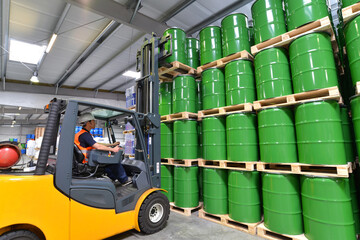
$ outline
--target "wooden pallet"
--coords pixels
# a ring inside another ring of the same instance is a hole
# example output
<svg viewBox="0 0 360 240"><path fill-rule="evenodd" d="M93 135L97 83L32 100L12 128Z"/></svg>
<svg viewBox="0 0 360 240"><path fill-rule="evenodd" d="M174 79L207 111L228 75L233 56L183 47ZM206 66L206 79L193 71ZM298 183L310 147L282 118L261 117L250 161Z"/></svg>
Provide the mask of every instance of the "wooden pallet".
<svg viewBox="0 0 360 240"><path fill-rule="evenodd" d="M287 173L305 175L309 175L325 177L341 177L348 178L349 174L353 172L353 163L350 162L344 165L318 165L298 163L273 163L257 162L257 171L273 173Z"/></svg>
<svg viewBox="0 0 360 240"><path fill-rule="evenodd" d="M356 82L356 94L360 94L360 82Z"/></svg>
<svg viewBox="0 0 360 240"><path fill-rule="evenodd" d="M127 130L123 131L123 134L126 134L135 132L135 129L131 129L133 130Z"/></svg>
<svg viewBox="0 0 360 240"><path fill-rule="evenodd" d="M179 113L172 114L168 115L165 115L161 116L161 122L169 122L179 120L197 119L198 118L198 114L197 113L185 112L181 112Z"/></svg>
<svg viewBox="0 0 360 240"><path fill-rule="evenodd" d="M307 240L307 239L304 234L298 235L293 235L281 234L274 232L270 230L264 226L264 223L262 223L257 226L257 235L264 238L274 240Z"/></svg>
<svg viewBox="0 0 360 240"><path fill-rule="evenodd" d="M168 63L163 66L159 68L158 73L160 82L172 82L173 78L181 74L187 74L196 75L196 70L193 68L178 61L173 61L175 62Z"/></svg>
<svg viewBox="0 0 360 240"><path fill-rule="evenodd" d="M134 158L136 156L134 155L125 154L125 156L127 156L129 158Z"/></svg>
<svg viewBox="0 0 360 240"><path fill-rule="evenodd" d="M226 64L234 60L241 59L246 59L253 60L253 56L248 52L246 50L242 50L244 51L238 52L233 54L214 61L198 67L196 72L197 72L198 75L206 69L215 67L220 68L224 67Z"/></svg>
<svg viewBox="0 0 360 240"><path fill-rule="evenodd" d="M135 105L133 106L126 108L129 110L135 110L136 106Z"/></svg>
<svg viewBox="0 0 360 240"><path fill-rule="evenodd" d="M354 4L343 9L342 8L342 12L343 20L344 24L348 22L348 21L352 19L360 13L360 3L356 3Z"/></svg>
<svg viewBox="0 0 360 240"><path fill-rule="evenodd" d="M202 206L203 205L201 201L200 203L197 207L189 208L184 208L175 206L174 202L170 202L170 210L177 213L181 214L185 216L191 216L192 213L198 211Z"/></svg>
<svg viewBox="0 0 360 240"><path fill-rule="evenodd" d="M253 109L253 105L250 103L243 103L245 104L241 104L216 108L206 110L202 110L198 112L198 116L199 120L202 120L202 118L216 116L228 115L231 114L243 112L251 112Z"/></svg>
<svg viewBox="0 0 360 240"><path fill-rule="evenodd" d="M162 158L161 160L161 164L166 165L184 166L186 167L197 166L199 161L199 159L180 159L166 158Z"/></svg>
<svg viewBox="0 0 360 240"><path fill-rule="evenodd" d="M267 108L274 107L286 106L295 105L299 103L310 101L323 100L330 100L330 99L334 100L341 101L341 98L339 90L337 86L336 86L334 87L333 87L321 89L305 92L278 97L263 100L255 101L254 101L253 105L255 110L263 109Z"/></svg>
<svg viewBox="0 0 360 240"><path fill-rule="evenodd" d="M258 162L240 162L224 160L208 160L200 159L199 162L198 161L200 167L217 168L232 170L248 171L252 171L256 170L256 163Z"/></svg>
<svg viewBox="0 0 360 240"><path fill-rule="evenodd" d="M230 218L229 218L228 214L222 215L213 214L207 213L202 209L200 209L199 212L199 217L203 219L211 221L225 226L229 227L254 235L256 235L256 231L257 225L261 223L244 223L235 221Z"/></svg>
<svg viewBox="0 0 360 240"><path fill-rule="evenodd" d="M313 22L312 22L300 27L273 38L258 44L251 47L251 53L254 55L263 49L273 47L283 47L287 48L293 40L294 40L299 37L310 33L317 32L328 32L331 36L331 42L336 41L329 17L326 17ZM334 49L335 52L339 50Z"/></svg>

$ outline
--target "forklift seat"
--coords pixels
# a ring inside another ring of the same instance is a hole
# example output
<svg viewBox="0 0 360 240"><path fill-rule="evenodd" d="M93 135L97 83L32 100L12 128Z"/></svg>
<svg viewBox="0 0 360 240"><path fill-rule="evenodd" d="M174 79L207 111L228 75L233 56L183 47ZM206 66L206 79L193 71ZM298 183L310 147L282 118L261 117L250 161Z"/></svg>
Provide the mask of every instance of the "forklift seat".
<svg viewBox="0 0 360 240"><path fill-rule="evenodd" d="M76 161L78 163L83 163L84 158L85 158L83 154L76 144L74 142L74 152L73 157L74 161Z"/></svg>

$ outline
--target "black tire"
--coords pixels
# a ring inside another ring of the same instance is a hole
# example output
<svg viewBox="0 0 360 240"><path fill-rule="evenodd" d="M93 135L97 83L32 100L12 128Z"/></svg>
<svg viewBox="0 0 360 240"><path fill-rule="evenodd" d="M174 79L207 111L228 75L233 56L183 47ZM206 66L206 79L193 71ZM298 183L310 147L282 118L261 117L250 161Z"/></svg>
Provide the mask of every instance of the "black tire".
<svg viewBox="0 0 360 240"><path fill-rule="evenodd" d="M147 197L144 201L140 208L139 213L138 221L141 232L147 234L151 234L159 231L164 228L169 217L170 209L170 205L168 199L165 195L160 192L154 192Z"/></svg>
<svg viewBox="0 0 360 240"><path fill-rule="evenodd" d="M0 235L0 240L39 240L38 236L32 232L27 230L15 230L6 233L1 236Z"/></svg>

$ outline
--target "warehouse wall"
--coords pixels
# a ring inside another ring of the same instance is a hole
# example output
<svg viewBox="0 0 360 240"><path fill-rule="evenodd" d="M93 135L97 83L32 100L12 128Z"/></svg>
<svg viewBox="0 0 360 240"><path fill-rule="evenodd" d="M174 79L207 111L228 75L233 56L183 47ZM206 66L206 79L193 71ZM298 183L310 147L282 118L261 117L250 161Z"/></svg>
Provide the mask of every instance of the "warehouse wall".
<svg viewBox="0 0 360 240"><path fill-rule="evenodd" d="M12 127L9 125L4 125L0 126L0 141L8 141L10 137L11 138L17 138L21 143L25 143L26 139L26 134L34 134L35 132L35 128L38 126L16 126Z"/></svg>

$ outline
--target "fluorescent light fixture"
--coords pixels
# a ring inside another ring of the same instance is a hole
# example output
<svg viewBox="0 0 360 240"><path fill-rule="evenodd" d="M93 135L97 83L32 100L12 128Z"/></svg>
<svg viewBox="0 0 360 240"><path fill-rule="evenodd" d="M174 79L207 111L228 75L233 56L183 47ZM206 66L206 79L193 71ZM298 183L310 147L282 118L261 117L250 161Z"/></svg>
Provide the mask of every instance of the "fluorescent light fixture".
<svg viewBox="0 0 360 240"><path fill-rule="evenodd" d="M35 71L33 74L33 75L30 80L31 82L38 83L39 81L38 77L38 73Z"/></svg>
<svg viewBox="0 0 360 240"><path fill-rule="evenodd" d="M125 76L132 77L136 79L140 78L141 73L139 72L130 71L126 71L123 75Z"/></svg>
<svg viewBox="0 0 360 240"><path fill-rule="evenodd" d="M15 61L33 64L37 64L43 55L45 50L46 46L42 46L28 43L11 39L10 42L10 52L9 59L13 61Z"/></svg>
<svg viewBox="0 0 360 240"><path fill-rule="evenodd" d="M45 51L47 53L49 53L54 44L57 37L57 34L54 33L52 36L50 41Z"/></svg>

